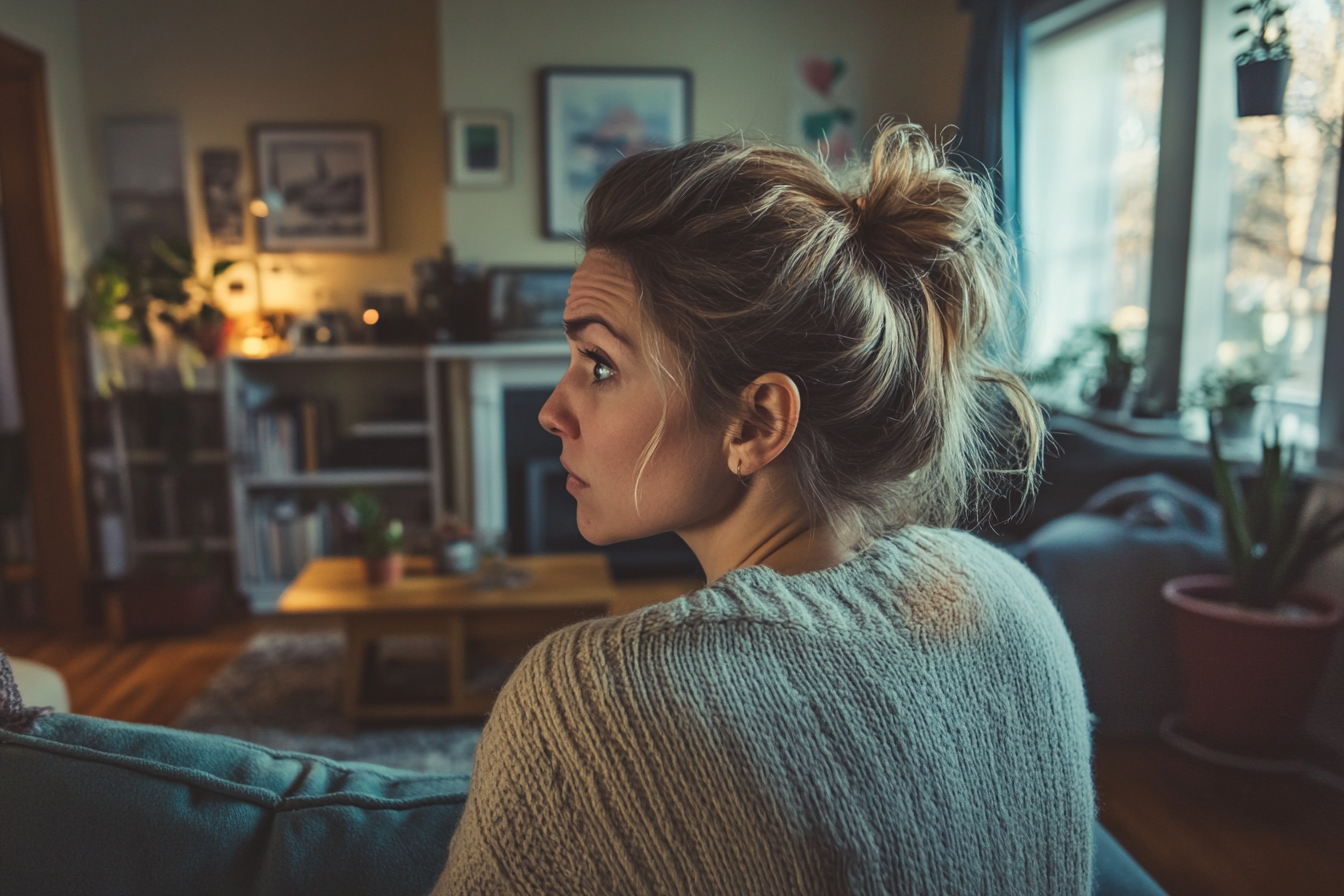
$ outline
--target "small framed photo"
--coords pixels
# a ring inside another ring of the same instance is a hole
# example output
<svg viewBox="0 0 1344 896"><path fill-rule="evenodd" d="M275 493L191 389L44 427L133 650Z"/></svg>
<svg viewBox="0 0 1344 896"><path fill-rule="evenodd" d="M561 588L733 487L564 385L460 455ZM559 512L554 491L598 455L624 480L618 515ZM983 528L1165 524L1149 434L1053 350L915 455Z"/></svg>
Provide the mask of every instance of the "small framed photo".
<svg viewBox="0 0 1344 896"><path fill-rule="evenodd" d="M511 120L508 112L499 110L463 110L451 113L449 117L449 184L454 187L481 188L496 188L508 185L511 177Z"/></svg>
<svg viewBox="0 0 1344 896"><path fill-rule="evenodd" d="M583 205L598 178L619 159L641 151L683 144L691 133L692 76L688 69L596 69L551 67L541 70L544 162L544 234L552 239L571 239L581 231Z"/></svg>
<svg viewBox="0 0 1344 896"><path fill-rule="evenodd" d="M574 269L545 267L497 267L489 270L487 277L491 339L498 341L527 341L560 340L564 338L563 311Z"/></svg>
<svg viewBox="0 0 1344 896"><path fill-rule="evenodd" d="M259 251L343 251L376 250L382 247L377 129L371 125L262 124L253 126L254 160L258 196L266 203L266 215L258 220Z"/></svg>

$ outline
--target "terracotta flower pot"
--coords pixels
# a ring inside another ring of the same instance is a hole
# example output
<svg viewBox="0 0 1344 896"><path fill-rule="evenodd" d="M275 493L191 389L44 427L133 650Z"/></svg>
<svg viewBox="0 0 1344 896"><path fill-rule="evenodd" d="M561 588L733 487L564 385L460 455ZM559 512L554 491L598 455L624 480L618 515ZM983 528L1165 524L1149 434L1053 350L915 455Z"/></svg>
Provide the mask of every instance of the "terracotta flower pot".
<svg viewBox="0 0 1344 896"><path fill-rule="evenodd" d="M400 581L404 574L404 554L394 554L386 557L365 557L364 560L367 582L372 585L382 585L393 584Z"/></svg>
<svg viewBox="0 0 1344 896"><path fill-rule="evenodd" d="M1162 595L1172 608L1184 710L1180 730L1212 747L1248 756L1277 757L1289 754L1299 734L1308 705L1318 683L1344 610L1322 594L1303 590L1295 591L1287 602L1308 612L1291 615L1242 607L1229 602L1232 578L1223 574L1181 577L1165 583Z"/></svg>

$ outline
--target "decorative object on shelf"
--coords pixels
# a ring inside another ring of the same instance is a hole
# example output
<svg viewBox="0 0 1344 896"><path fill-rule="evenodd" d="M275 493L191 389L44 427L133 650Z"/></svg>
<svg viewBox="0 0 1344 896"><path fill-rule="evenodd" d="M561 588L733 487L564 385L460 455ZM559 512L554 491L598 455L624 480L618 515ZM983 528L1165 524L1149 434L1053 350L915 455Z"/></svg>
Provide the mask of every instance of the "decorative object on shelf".
<svg viewBox="0 0 1344 896"><path fill-rule="evenodd" d="M1256 435L1255 416L1261 400L1266 397L1265 393L1282 377L1282 364L1267 354L1245 357L1227 366L1211 365L1203 371L1197 385L1182 397L1183 408L1197 408L1205 411L1211 424L1224 439L1238 439L1249 438Z"/></svg>
<svg viewBox="0 0 1344 896"><path fill-rule="evenodd" d="M447 143L449 150L449 184L455 188L500 188L509 184L511 176L511 117L506 110L459 110L449 114L449 131Z"/></svg>
<svg viewBox="0 0 1344 896"><path fill-rule="evenodd" d="M477 549L471 528L454 515L444 515L435 531L435 561L436 571L440 574L466 575L475 572L478 566Z"/></svg>
<svg viewBox="0 0 1344 896"><path fill-rule="evenodd" d="M1106 324L1082 326L1065 342L1056 356L1044 366L1028 373L1026 378L1033 387L1060 388L1076 377L1079 383L1078 397L1091 408L1104 411L1120 411L1139 382L1143 362L1141 352L1125 349L1121 334Z"/></svg>
<svg viewBox="0 0 1344 896"><path fill-rule="evenodd" d="M347 502L354 513L363 539L363 552L367 579L370 584L388 584L401 580L404 569L403 537L405 528L399 519L388 520L382 505L372 493L365 491L354 491Z"/></svg>
<svg viewBox="0 0 1344 896"><path fill-rule="evenodd" d="M426 343L430 334L419 318L409 312L406 294L399 292L371 291L363 293L361 319L369 342L378 345L414 345Z"/></svg>
<svg viewBox="0 0 1344 896"><path fill-rule="evenodd" d="M1233 38L1250 37L1250 45L1236 56L1238 117L1282 114L1284 97L1293 62L1286 23L1287 6L1275 0L1256 0L1239 6L1234 11L1234 15L1249 18L1249 24L1244 24L1233 33Z"/></svg>
<svg viewBox="0 0 1344 896"><path fill-rule="evenodd" d="M1246 493L1222 454L1217 429L1211 423L1209 448L1217 495L1223 511L1224 538L1231 575L1182 577L1166 583L1162 595L1172 607L1184 705L1178 733L1215 749L1252 757L1281 758L1291 753L1344 612L1330 597L1300 587L1310 565L1344 542L1344 509L1328 510L1305 499L1295 488L1293 450L1282 445L1277 428L1263 441L1259 472Z"/></svg>
<svg viewBox="0 0 1344 896"><path fill-rule="evenodd" d="M380 249L382 241L377 129L372 125L259 124L252 127L258 198L258 242L260 251L348 251Z"/></svg>
<svg viewBox="0 0 1344 896"><path fill-rule="evenodd" d="M587 196L601 175L619 159L646 150L682 144L691 134L692 75L687 69L629 68L571 68L553 67L540 70L544 136L544 235L554 239L572 239L580 232L582 209Z"/></svg>
<svg viewBox="0 0 1344 896"><path fill-rule="evenodd" d="M559 340L564 338L563 311L574 269L537 267L496 267L487 273L491 338L497 341L520 341Z"/></svg>
<svg viewBox="0 0 1344 896"><path fill-rule="evenodd" d="M242 153L234 148L208 148L200 152L200 169L202 196L207 228L212 244L216 246L240 246L244 240L243 208L240 190L242 169Z"/></svg>

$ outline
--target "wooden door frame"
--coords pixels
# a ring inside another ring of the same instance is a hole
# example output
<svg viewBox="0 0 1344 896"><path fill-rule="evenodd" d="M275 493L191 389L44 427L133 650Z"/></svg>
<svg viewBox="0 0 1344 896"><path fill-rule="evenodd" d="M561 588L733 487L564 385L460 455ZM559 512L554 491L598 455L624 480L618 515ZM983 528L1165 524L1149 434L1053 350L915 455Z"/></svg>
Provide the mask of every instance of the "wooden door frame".
<svg viewBox="0 0 1344 896"><path fill-rule="evenodd" d="M48 624L60 628L81 628L88 623L84 594L89 567L89 547L80 446L80 428L69 316L65 302L64 279L49 126L44 60L41 54L0 34L0 211L3 219L9 304L25 431L37 570Z"/></svg>

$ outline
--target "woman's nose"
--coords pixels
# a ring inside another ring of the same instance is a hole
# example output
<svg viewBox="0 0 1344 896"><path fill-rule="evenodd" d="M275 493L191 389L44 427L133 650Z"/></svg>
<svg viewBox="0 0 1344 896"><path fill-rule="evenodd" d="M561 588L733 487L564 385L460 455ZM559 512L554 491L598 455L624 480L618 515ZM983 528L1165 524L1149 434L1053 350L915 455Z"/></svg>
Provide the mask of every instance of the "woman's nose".
<svg viewBox="0 0 1344 896"><path fill-rule="evenodd" d="M577 436L577 427L562 394L564 386L563 381L557 385L539 413L538 418L540 424L548 433L565 438L573 438Z"/></svg>

